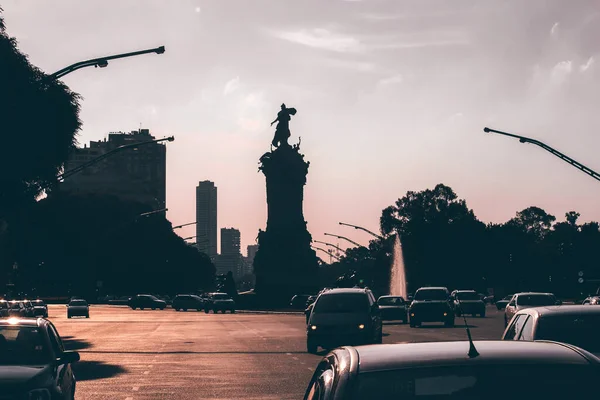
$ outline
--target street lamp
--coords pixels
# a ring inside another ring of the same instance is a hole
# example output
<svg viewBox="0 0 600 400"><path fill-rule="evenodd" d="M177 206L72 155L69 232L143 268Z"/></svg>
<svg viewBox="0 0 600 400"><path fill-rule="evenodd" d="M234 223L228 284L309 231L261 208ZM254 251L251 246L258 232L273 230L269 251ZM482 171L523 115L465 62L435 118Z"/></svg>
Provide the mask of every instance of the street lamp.
<svg viewBox="0 0 600 400"><path fill-rule="evenodd" d="M538 146L551 153L566 162L579 169L585 173L596 179L600 181L600 174L578 162L540 141L526 137L500 131L486 127L482 130L487 133L495 133L519 139L520 143L530 143Z"/></svg>
<svg viewBox="0 0 600 400"><path fill-rule="evenodd" d="M360 244L346 237L332 234L328 233L324 233L324 235L329 236L336 237L336 238L345 240L353 244L358 247L363 247Z"/></svg>
<svg viewBox="0 0 600 400"><path fill-rule="evenodd" d="M165 209L154 210L149 212L143 213L138 215L138 219L140 217L148 216L150 215L159 213L168 211L168 208L163 208Z"/></svg>
<svg viewBox="0 0 600 400"><path fill-rule="evenodd" d="M357 226L351 224L340 222L339 221L339 225L347 226L352 227L355 229L361 230L368 233L377 238L381 240L385 239L381 236L363 227Z"/></svg>
<svg viewBox="0 0 600 400"><path fill-rule="evenodd" d="M345 254L347 253L346 251L337 246L333 244L321 241L315 240L314 241L315 243L319 243L324 244L328 246L333 247L342 252Z"/></svg>
<svg viewBox="0 0 600 400"><path fill-rule="evenodd" d="M176 226L175 226L172 228L173 230L181 228L187 226L197 224L197 222L192 222L184 224Z"/></svg>
<svg viewBox="0 0 600 400"><path fill-rule="evenodd" d="M48 75L49 78L54 80L62 77L78 69L91 66L103 68L108 66L108 61L110 60L136 56L151 53L162 54L166 51L164 45L156 48L114 55L92 59L84 61L78 62L62 69L52 74Z"/></svg>
<svg viewBox="0 0 600 400"><path fill-rule="evenodd" d="M173 142L174 140L174 136L170 136L170 137L148 141L127 144L118 147L91 160L81 165L70 170L66 171L61 174L57 175L57 180L63 180L105 159L117 153L130 148L136 148L145 145L166 141ZM44 189L48 188L52 184L48 184Z"/></svg>

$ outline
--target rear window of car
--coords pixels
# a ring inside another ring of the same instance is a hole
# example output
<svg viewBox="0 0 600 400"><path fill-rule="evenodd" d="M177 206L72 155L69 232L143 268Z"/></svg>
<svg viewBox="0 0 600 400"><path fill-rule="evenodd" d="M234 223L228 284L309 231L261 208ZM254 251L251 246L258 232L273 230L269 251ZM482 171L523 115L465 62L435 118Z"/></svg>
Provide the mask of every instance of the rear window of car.
<svg viewBox="0 0 600 400"><path fill-rule="evenodd" d="M556 299L553 295L545 294L532 294L528 295L521 295L517 296L516 303L517 306L547 306L556 304Z"/></svg>
<svg viewBox="0 0 600 400"><path fill-rule="evenodd" d="M70 306L87 306L88 303L84 300L74 300L69 303Z"/></svg>
<svg viewBox="0 0 600 400"><path fill-rule="evenodd" d="M589 398L589 394L595 392L594 385L597 369L589 365L566 365L531 364L527 365L479 366L475 368L468 367L404 369L362 373L358 377L358 387L355 393L355 399L375 398L380 399L505 399L517 400L546 399L580 399ZM505 382L511 382L510 395L505 392Z"/></svg>
<svg viewBox="0 0 600 400"><path fill-rule="evenodd" d="M385 298L381 298L378 300L378 304L382 306L386 306L403 305L405 302L403 298L401 297L383 297Z"/></svg>
<svg viewBox="0 0 600 400"><path fill-rule="evenodd" d="M544 316L539 319L535 337L536 340L551 340L571 344L582 348L593 353L600 353L600 341L598 338L600 331L600 315L557 315L553 316Z"/></svg>
<svg viewBox="0 0 600 400"><path fill-rule="evenodd" d="M369 302L366 294L360 293L340 293L338 294L329 294L320 296L315 303L313 311L315 313L360 313L368 311Z"/></svg>
<svg viewBox="0 0 600 400"><path fill-rule="evenodd" d="M448 294L445 290L441 289L420 289L415 293L414 300L445 300L448 298Z"/></svg>
<svg viewBox="0 0 600 400"><path fill-rule="evenodd" d="M481 299L479 295L477 293L473 292L457 292L455 296L458 300L463 300L467 301L472 300L479 300Z"/></svg>

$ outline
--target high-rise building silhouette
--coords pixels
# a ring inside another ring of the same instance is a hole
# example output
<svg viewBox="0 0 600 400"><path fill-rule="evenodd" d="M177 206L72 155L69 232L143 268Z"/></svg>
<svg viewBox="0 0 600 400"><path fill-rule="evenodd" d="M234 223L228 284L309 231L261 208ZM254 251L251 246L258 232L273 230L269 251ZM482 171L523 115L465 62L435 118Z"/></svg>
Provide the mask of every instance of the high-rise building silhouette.
<svg viewBox="0 0 600 400"><path fill-rule="evenodd" d="M118 152L94 164L71 176L59 185L60 191L75 194L104 194L113 195L123 200L134 201L145 204L156 210L166 208L166 146L159 143L152 143ZM123 145L135 143L152 141L156 138L151 135L148 129L142 129L128 133L118 132L109 133L108 140L98 141L91 141L89 147L77 148L72 151L65 165L66 171L76 168Z"/></svg>
<svg viewBox="0 0 600 400"><path fill-rule="evenodd" d="M199 251L206 253L214 263L216 259L217 253L217 188L213 182L209 181L201 181L196 188L196 241Z"/></svg>
<svg viewBox="0 0 600 400"><path fill-rule="evenodd" d="M248 245L247 248L247 256L245 260L244 269L244 273L245 275L252 274L253 272L253 263L259 246L256 244L252 245Z"/></svg>
<svg viewBox="0 0 600 400"><path fill-rule="evenodd" d="M234 277L238 277L243 275L240 248L240 230L233 228L221 228L221 253L216 267L217 269L217 274L225 274L230 271L233 273Z"/></svg>

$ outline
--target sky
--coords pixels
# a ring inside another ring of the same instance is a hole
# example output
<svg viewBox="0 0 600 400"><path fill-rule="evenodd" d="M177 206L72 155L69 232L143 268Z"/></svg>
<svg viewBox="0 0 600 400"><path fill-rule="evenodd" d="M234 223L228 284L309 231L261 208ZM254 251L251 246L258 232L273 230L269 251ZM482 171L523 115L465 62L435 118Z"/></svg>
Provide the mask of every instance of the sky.
<svg viewBox="0 0 600 400"><path fill-rule="evenodd" d="M600 170L598 151L600 147L600 0L562 1L529 1L463 0L452 1L352 0L229 0L114 0L0 0L8 31L34 64L49 73L81 60L165 45L166 52L113 61L104 69L81 69L61 79L82 97L80 145L106 137L109 132L148 128L155 137L175 136L175 141L167 144L167 203L169 220L175 225L195 221L195 187L201 180L213 180L218 188L218 226L240 228L243 248L254 243L258 229L266 226L266 197L264 176L258 172L258 158L269 150L274 129L269 126L283 102L299 111L291 120L291 143L298 143L310 164L304 200L304 214L314 240L331 241L325 232L346 236L366 245L371 236L337 224L342 221L377 231L381 211L409 191L425 190L441 182L453 188L483 222L501 223L528 206L539 206L563 221L566 211L580 211L582 221L600 220L600 183L537 146L482 131L485 126L538 139L595 170ZM195 235L193 226L178 230L183 237Z"/></svg>

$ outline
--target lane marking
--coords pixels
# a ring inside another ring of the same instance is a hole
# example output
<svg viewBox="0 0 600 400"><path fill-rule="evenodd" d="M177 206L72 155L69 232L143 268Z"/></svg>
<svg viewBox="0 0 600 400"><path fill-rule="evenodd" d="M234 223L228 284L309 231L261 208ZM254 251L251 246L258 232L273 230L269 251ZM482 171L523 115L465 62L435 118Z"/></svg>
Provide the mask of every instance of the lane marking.
<svg viewBox="0 0 600 400"><path fill-rule="evenodd" d="M293 354L291 353L290 354L289 352L285 354L290 356Z"/></svg>
<svg viewBox="0 0 600 400"><path fill-rule="evenodd" d="M139 386L135 386L131 389L134 391L138 391L139 390Z"/></svg>

